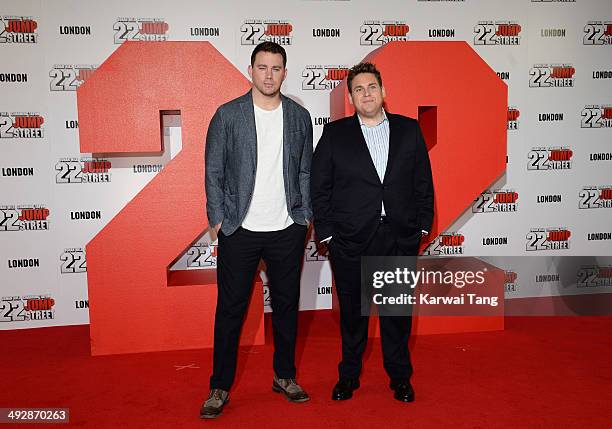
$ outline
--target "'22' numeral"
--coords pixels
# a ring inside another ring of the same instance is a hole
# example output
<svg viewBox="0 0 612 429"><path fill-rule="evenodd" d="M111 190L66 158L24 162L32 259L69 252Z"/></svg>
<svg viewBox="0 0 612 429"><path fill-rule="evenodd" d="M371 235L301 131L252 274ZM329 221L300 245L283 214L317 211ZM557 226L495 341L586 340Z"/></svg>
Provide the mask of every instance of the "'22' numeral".
<svg viewBox="0 0 612 429"><path fill-rule="evenodd" d="M167 110L180 110L182 150L86 245L92 351L93 355L151 350L174 350L178 348L198 348L211 346L217 288L198 277L192 282L178 284L173 282L175 272L169 273L169 266L206 230L204 176L204 147L202 140L217 107L247 92L250 86L244 76L208 42L175 42L171 43L122 43L77 92L81 153L121 153L133 155L163 151L160 117ZM263 341L262 316L262 291L258 290L251 300L253 310L247 314L243 332L257 332L257 342ZM140 106L135 112L133 100L142 100L145 93L147 103L135 102ZM146 76L163 76L163 80L148 80ZM108 106L101 113L100 105Z"/></svg>
<svg viewBox="0 0 612 429"><path fill-rule="evenodd" d="M77 89L79 85L77 79L77 72L73 69L52 69L49 75L52 79L50 85L51 91L73 91Z"/></svg>
<svg viewBox="0 0 612 429"><path fill-rule="evenodd" d="M5 116L1 116L0 119L0 138L10 138L14 137L13 132L12 134L11 130L13 127L13 123L11 119L9 117Z"/></svg>
<svg viewBox="0 0 612 429"><path fill-rule="evenodd" d="M362 35L360 39L360 45L380 45L384 44L383 33L383 29L381 25L377 24L369 24L367 25L362 25L360 31Z"/></svg>
<svg viewBox="0 0 612 429"><path fill-rule="evenodd" d="M605 43L603 38L605 33L605 26L598 24L587 24L584 28L583 44L588 45L601 45Z"/></svg>
<svg viewBox="0 0 612 429"><path fill-rule="evenodd" d="M243 33L241 37L241 45L254 45L259 44L264 33L264 25L256 23L258 24L243 24L239 30Z"/></svg>
<svg viewBox="0 0 612 429"><path fill-rule="evenodd" d="M21 321L25 320L24 309L24 303L21 301L2 301L0 304L0 322L4 322Z"/></svg>
<svg viewBox="0 0 612 429"><path fill-rule="evenodd" d="M0 209L0 231L16 231L20 230L20 226L19 215L18 211L14 209Z"/></svg>
<svg viewBox="0 0 612 429"><path fill-rule="evenodd" d="M126 41L131 40L136 40L138 35L140 32L139 28L139 24L135 22L116 22L113 27L114 31L115 29L114 42L116 44L120 44Z"/></svg>

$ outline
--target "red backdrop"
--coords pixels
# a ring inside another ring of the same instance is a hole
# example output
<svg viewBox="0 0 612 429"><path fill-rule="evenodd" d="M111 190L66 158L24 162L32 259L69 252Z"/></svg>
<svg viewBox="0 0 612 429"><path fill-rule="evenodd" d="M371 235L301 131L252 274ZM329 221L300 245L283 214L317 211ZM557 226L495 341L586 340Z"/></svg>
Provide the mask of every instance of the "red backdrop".
<svg viewBox="0 0 612 429"><path fill-rule="evenodd" d="M251 87L247 79L207 42L127 42L118 48L77 91L81 153L130 154L130 156L162 152L161 111L180 111L182 127L182 151L100 231L86 247L90 309L91 351L93 355L207 347L212 346L216 288L215 271L209 271L198 277L182 276L180 286L169 286L168 266L206 229L204 178L204 141L209 122L218 106L246 92ZM263 299L261 287L256 287L242 335L242 344L263 344Z"/></svg>

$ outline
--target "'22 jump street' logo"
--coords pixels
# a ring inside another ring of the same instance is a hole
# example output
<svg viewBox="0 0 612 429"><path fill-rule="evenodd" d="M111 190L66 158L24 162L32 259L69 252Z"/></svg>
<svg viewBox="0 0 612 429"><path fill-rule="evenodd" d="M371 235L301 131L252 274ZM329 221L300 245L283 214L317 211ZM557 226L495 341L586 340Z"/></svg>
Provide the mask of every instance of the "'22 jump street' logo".
<svg viewBox="0 0 612 429"><path fill-rule="evenodd" d="M425 255L449 255L464 254L464 248L463 244L466 238L462 234L456 233L442 233L433 241L428 245L424 252Z"/></svg>
<svg viewBox="0 0 612 429"><path fill-rule="evenodd" d="M216 267L217 263L217 246L206 242L202 243L198 242L189 248L187 255L187 267L193 268Z"/></svg>
<svg viewBox="0 0 612 429"><path fill-rule="evenodd" d="M612 106L606 105L588 105L581 111L581 128L612 128Z"/></svg>
<svg viewBox="0 0 612 429"><path fill-rule="evenodd" d="M510 130L514 130L518 129L519 125L519 124L518 118L520 117L520 113L519 109L515 107L510 106L508 107L507 116L507 129Z"/></svg>
<svg viewBox="0 0 612 429"><path fill-rule="evenodd" d="M517 207L518 193L511 190L499 190L493 191L487 190L477 197L472 206L472 213L515 212L517 212Z"/></svg>
<svg viewBox="0 0 612 429"><path fill-rule="evenodd" d="M526 236L526 250L529 251L556 250L562 250L569 249L570 245L569 238L571 236L571 232L566 228L536 228L531 230Z"/></svg>
<svg viewBox="0 0 612 429"><path fill-rule="evenodd" d="M86 256L85 250L81 248L68 248L60 255L61 265L60 270L62 274L75 273L83 273L87 271Z"/></svg>
<svg viewBox="0 0 612 429"><path fill-rule="evenodd" d="M517 290L517 283L516 281L517 277L517 273L513 271L505 271L504 274L504 282L505 292L516 292Z"/></svg>
<svg viewBox="0 0 612 429"><path fill-rule="evenodd" d="M529 87L574 87L574 79L575 69L572 65L566 64L556 65L536 64L530 70Z"/></svg>
<svg viewBox="0 0 612 429"><path fill-rule="evenodd" d="M510 21L479 21L477 25L474 28L474 45L519 45L521 37L519 35L521 31L521 25L516 22Z"/></svg>
<svg viewBox="0 0 612 429"><path fill-rule="evenodd" d="M571 169L573 152L570 148L562 147L556 148L533 148L528 154L528 159L527 170L560 170Z"/></svg>
<svg viewBox="0 0 612 429"><path fill-rule="evenodd" d="M0 231L13 231L36 230L49 230L49 223L48 219L50 212L48 208L38 205L31 206L0 206Z"/></svg>
<svg viewBox="0 0 612 429"><path fill-rule="evenodd" d="M36 31L38 26L37 21L28 16L2 16L0 19L0 43L13 43L32 44L38 42L38 35Z"/></svg>
<svg viewBox="0 0 612 429"><path fill-rule="evenodd" d="M241 38L241 45L256 45L263 42L268 41L277 43L281 45L292 45L292 38L291 34L293 27L289 21L285 20L269 20L247 20L240 26Z"/></svg>
<svg viewBox="0 0 612 429"><path fill-rule="evenodd" d="M114 44L121 44L127 41L167 41L169 26L163 18L118 18L113 26L114 34Z"/></svg>
<svg viewBox="0 0 612 429"><path fill-rule="evenodd" d="M589 21L584 28L583 45L612 45L612 21Z"/></svg>
<svg viewBox="0 0 612 429"><path fill-rule="evenodd" d="M367 20L361 25L360 30L361 34L360 39L360 45L364 45L368 46L375 45L383 45L392 41L404 41L408 40L409 27L405 21L387 21Z"/></svg>
<svg viewBox="0 0 612 429"><path fill-rule="evenodd" d="M582 265L577 272L577 287L589 287L612 286L612 266L610 266Z"/></svg>
<svg viewBox="0 0 612 429"><path fill-rule="evenodd" d="M36 295L38 296L10 297L4 297L0 299L0 322L15 322L35 320L43 320L54 319L55 313L53 309L55 302L53 298L47 295Z"/></svg>
<svg viewBox="0 0 612 429"><path fill-rule="evenodd" d="M302 74L303 79L302 84L302 90L330 90L336 87L348 74L348 68L345 66L306 66Z"/></svg>
<svg viewBox="0 0 612 429"><path fill-rule="evenodd" d="M50 91L74 91L93 74L97 67L94 65L56 65L49 71L49 77L51 78L50 87Z"/></svg>
<svg viewBox="0 0 612 429"><path fill-rule="evenodd" d="M589 209L608 208L612 208L612 186L602 186L598 187L592 186L585 186L579 193L579 209Z"/></svg>
<svg viewBox="0 0 612 429"><path fill-rule="evenodd" d="M328 247L323 245L319 246L318 247L316 241L312 240L309 240L306 246L305 255L305 260L308 262L320 262L329 260Z"/></svg>
<svg viewBox="0 0 612 429"><path fill-rule="evenodd" d="M25 139L44 138L44 130L42 126L44 122L44 117L35 112L28 112L24 113L18 112L11 113L5 112L0 112L0 139L5 138L18 138Z"/></svg>
<svg viewBox="0 0 612 429"><path fill-rule="evenodd" d="M73 183L98 183L111 181L111 175L109 171L112 166L111 161L96 158L92 159L63 158L55 165L56 175L56 183L60 184Z"/></svg>

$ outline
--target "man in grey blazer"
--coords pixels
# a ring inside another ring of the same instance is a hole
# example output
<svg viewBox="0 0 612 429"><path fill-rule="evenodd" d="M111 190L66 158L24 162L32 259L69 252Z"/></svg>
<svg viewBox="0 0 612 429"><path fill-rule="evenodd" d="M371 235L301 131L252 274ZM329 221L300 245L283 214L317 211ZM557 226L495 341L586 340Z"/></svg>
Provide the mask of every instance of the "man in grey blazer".
<svg viewBox="0 0 612 429"><path fill-rule="evenodd" d="M253 89L246 94L219 107L212 119L207 132L205 156L205 182L209 225L218 235L217 275L218 291L214 335L213 373L210 379L210 395L200 409L201 418L216 418L229 400L229 391L234 380L240 331L248 304L254 278L260 259L264 259L269 280L274 338L273 389L294 403L308 401L310 396L296 383L295 351L301 268L307 229L312 215L310 196L310 171L313 148L311 119L307 110L279 92L286 75L286 52L282 46L271 42L263 42L254 48L249 69Z"/></svg>

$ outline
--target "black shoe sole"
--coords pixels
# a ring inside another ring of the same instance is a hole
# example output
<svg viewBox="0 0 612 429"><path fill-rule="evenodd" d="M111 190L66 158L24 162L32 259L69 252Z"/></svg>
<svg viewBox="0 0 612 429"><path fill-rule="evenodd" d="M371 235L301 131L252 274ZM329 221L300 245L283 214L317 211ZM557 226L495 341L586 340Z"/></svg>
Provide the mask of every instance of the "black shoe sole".
<svg viewBox="0 0 612 429"><path fill-rule="evenodd" d="M310 397L308 397L300 399L294 399L290 398L287 394L281 387L276 385L277 384L273 384L272 388L273 392L277 393L281 393L289 402L297 403L301 403L306 402L310 400Z"/></svg>

